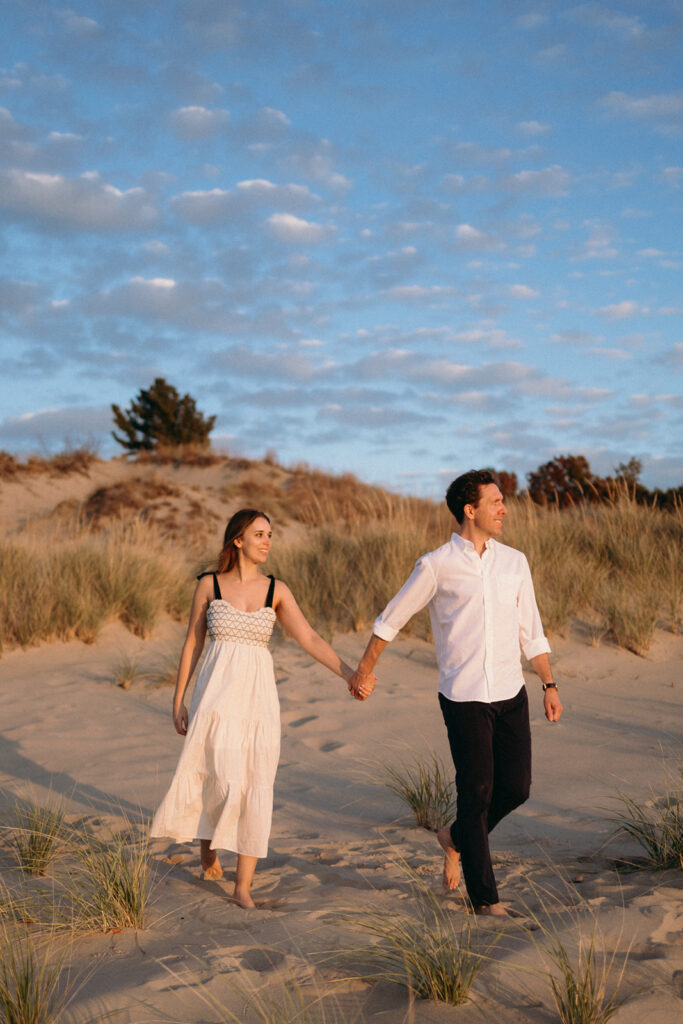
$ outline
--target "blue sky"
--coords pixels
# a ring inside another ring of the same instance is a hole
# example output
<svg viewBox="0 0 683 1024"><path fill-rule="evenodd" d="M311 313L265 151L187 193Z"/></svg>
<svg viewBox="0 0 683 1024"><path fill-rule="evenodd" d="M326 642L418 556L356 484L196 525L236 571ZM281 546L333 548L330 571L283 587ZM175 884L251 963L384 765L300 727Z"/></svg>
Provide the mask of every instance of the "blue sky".
<svg viewBox="0 0 683 1024"><path fill-rule="evenodd" d="M125 405L158 375L193 395L204 413L216 415L215 446L256 459L273 450L281 461L346 472L408 492L439 496L454 474L486 464L524 474L559 453L584 454L600 474L636 455L648 486L683 483L683 230L683 3L679 0L614 3L261 0L99 0L70 4L9 0L0 50L0 445L14 452L47 451L88 440L112 455L110 403Z"/></svg>

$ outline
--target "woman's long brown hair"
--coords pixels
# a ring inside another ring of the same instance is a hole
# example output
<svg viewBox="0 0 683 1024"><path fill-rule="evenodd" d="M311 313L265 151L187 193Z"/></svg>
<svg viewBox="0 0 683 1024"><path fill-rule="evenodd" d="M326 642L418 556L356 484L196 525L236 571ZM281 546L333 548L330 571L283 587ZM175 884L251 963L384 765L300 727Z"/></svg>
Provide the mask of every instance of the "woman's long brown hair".
<svg viewBox="0 0 683 1024"><path fill-rule="evenodd" d="M264 518L270 524L270 517L263 512L252 508L245 508L237 511L229 520L225 530L222 549L219 555L217 573L223 573L228 572L236 565L238 557L238 548L234 545L235 540L241 538L248 527L258 518Z"/></svg>

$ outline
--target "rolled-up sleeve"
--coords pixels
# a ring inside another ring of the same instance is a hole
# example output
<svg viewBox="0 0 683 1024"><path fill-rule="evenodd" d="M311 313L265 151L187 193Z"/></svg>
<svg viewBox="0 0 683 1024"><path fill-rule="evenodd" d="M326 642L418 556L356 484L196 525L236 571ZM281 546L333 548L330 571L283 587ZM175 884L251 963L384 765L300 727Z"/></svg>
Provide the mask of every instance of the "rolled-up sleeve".
<svg viewBox="0 0 683 1024"><path fill-rule="evenodd" d="M373 628L373 634L386 641L391 642L411 617L427 605L436 592L436 579L428 558L420 558L411 575L401 589L392 599L375 621Z"/></svg>
<svg viewBox="0 0 683 1024"><path fill-rule="evenodd" d="M540 654L550 652L550 645L544 633L542 624L535 597L532 579L527 560L524 558L521 584L518 599L519 637L521 647L526 658L530 660Z"/></svg>

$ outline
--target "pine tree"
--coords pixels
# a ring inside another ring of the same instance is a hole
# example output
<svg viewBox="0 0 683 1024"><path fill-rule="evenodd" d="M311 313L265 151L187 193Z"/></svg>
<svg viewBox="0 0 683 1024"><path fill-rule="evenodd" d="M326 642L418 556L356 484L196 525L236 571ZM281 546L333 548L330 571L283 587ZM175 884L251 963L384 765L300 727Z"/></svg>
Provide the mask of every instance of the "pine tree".
<svg viewBox="0 0 683 1024"><path fill-rule="evenodd" d="M177 390L163 378L156 378L150 389L141 389L129 408L124 411L116 404L112 404L115 424L123 436L112 431L113 438L129 452L154 451L160 448L177 448L186 444L205 448L209 446L209 435L214 426L216 416L206 418L197 410L195 401L188 393L181 398Z"/></svg>

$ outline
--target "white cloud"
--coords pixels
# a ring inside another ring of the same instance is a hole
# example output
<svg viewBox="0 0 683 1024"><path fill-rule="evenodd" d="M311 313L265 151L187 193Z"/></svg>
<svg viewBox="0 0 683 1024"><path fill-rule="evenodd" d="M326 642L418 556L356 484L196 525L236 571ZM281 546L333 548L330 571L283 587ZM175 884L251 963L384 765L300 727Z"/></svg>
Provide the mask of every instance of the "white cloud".
<svg viewBox="0 0 683 1024"><path fill-rule="evenodd" d="M683 91L672 93L653 94L641 97L635 97L623 92L613 91L599 101L600 105L610 114L614 116L622 116L649 123L658 130L669 131L673 129L680 129L683 125Z"/></svg>
<svg viewBox="0 0 683 1024"><path fill-rule="evenodd" d="M333 160L332 147L328 140L322 140L315 145L303 146L296 152L289 155L285 162L289 166L295 168L300 175L336 192L345 192L350 188L352 183L349 178L333 169Z"/></svg>
<svg viewBox="0 0 683 1024"><path fill-rule="evenodd" d="M593 30L603 30L623 41L638 41L646 34L646 27L638 16L632 16L610 9L599 3L589 2L570 9L566 12L565 16Z"/></svg>
<svg viewBox="0 0 683 1024"><path fill-rule="evenodd" d="M316 244L325 240L333 229L329 227L305 220L288 213L276 213L267 219L266 223L272 234L281 242L300 244Z"/></svg>
<svg viewBox="0 0 683 1024"><path fill-rule="evenodd" d="M388 289L384 292L388 298L397 300L420 301L438 298L442 296L450 296L457 293L457 289L449 287L437 286L406 285L404 286L396 286Z"/></svg>
<svg viewBox="0 0 683 1024"><path fill-rule="evenodd" d="M551 125L542 123L534 120L529 121L523 121L518 123L518 128L521 133L527 136L537 136L545 134L551 131Z"/></svg>
<svg viewBox="0 0 683 1024"><path fill-rule="evenodd" d="M175 197L172 202L173 209L185 219L193 223L202 224L215 224L232 218L243 213L263 206L292 209L307 209L318 199L307 187L296 184L277 185L265 179L243 180L237 184L237 192L218 188L184 192Z"/></svg>
<svg viewBox="0 0 683 1024"><path fill-rule="evenodd" d="M508 292L512 297L522 299L529 299L539 297L539 291L523 284L509 285Z"/></svg>
<svg viewBox="0 0 683 1024"><path fill-rule="evenodd" d="M167 289L171 289L176 287L176 281L172 279L160 278L146 279L139 276L134 276L131 280L131 284L137 285L148 286L152 288Z"/></svg>
<svg viewBox="0 0 683 1024"><path fill-rule="evenodd" d="M62 18L66 31L73 35L84 36L91 36L99 33L100 27L96 21L86 16L79 15L72 10L64 10L59 12L59 16Z"/></svg>
<svg viewBox="0 0 683 1024"><path fill-rule="evenodd" d="M459 174L448 173L443 176L442 185L446 191L454 193L463 193L480 191L486 188L489 183L488 179L483 175L479 175L467 178Z"/></svg>
<svg viewBox="0 0 683 1024"><path fill-rule="evenodd" d="M302 206L308 206L316 198L307 186L295 184L277 185L265 179L254 179L237 182L237 188L242 194L262 203L270 205L289 205L296 204Z"/></svg>
<svg viewBox="0 0 683 1024"><path fill-rule="evenodd" d="M455 230L455 234L458 247L464 250L488 250L500 247L500 242L495 237L480 230L468 224L458 224Z"/></svg>
<svg viewBox="0 0 683 1024"><path fill-rule="evenodd" d="M625 300L621 302L603 307L598 312L604 317L608 319L615 320L630 318L639 313L640 309L639 304L632 300Z"/></svg>
<svg viewBox="0 0 683 1024"><path fill-rule="evenodd" d="M172 126L180 138L187 140L199 140L211 138L223 131L229 122L230 115L228 111L223 109L209 109L202 106L186 106L173 111L170 116Z"/></svg>
<svg viewBox="0 0 683 1024"><path fill-rule="evenodd" d="M0 446L19 447L24 450L38 447L42 449L55 450L66 443L74 445L87 442L91 437L110 432L113 424L111 409L107 406L77 406L63 409L44 409L14 417L6 417L0 424Z"/></svg>
<svg viewBox="0 0 683 1024"><path fill-rule="evenodd" d="M12 170L0 175L0 205L21 218L30 220L36 227L59 226L91 231L125 229L146 230L158 220L157 212L145 190L137 188L122 191L103 181L96 172L87 172L77 178Z"/></svg>
<svg viewBox="0 0 683 1024"><path fill-rule="evenodd" d="M494 349L517 349L522 347L522 340L509 335L505 329L489 327L490 328L473 328L458 332L456 336L457 340L474 345L484 345Z"/></svg>
<svg viewBox="0 0 683 1024"><path fill-rule="evenodd" d="M566 195L572 180L571 175L559 165L554 165L538 170L523 170L503 177L500 182L502 187L519 194L531 194L540 196L553 197Z"/></svg>
<svg viewBox="0 0 683 1024"><path fill-rule="evenodd" d="M671 166L663 169L660 176L661 180L671 186L676 188L680 187L683 182L683 167L677 166Z"/></svg>

